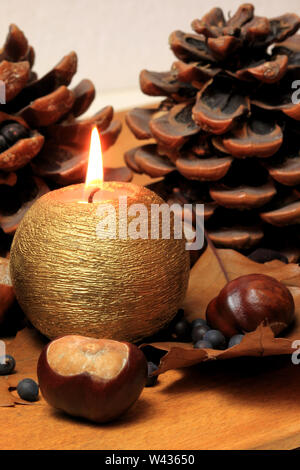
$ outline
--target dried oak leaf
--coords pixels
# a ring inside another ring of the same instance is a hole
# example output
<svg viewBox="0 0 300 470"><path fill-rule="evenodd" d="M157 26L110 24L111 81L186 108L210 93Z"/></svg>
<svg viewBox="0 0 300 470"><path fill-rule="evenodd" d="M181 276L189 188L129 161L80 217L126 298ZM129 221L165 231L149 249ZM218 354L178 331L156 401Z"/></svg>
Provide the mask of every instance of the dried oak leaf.
<svg viewBox="0 0 300 470"><path fill-rule="evenodd" d="M219 292L228 281L247 274L258 273L269 275L284 283L292 293L295 303L295 312L296 318L295 323L285 338L275 338L271 328L266 324L262 324L253 332L246 334L242 342L238 345L224 351L209 349L195 350L191 344L183 343L165 342L145 344L140 347L149 346L167 352L161 359L157 375L171 369L190 366L204 361L220 359L228 359L243 356L265 356L290 354L296 350L292 346L293 341L300 338L300 266L292 263L288 264L275 260L264 264L260 264L253 261L233 250L225 249L215 250L208 245L207 249L192 268L187 294L183 306L186 316L190 321L199 317L204 317L207 305Z"/></svg>
<svg viewBox="0 0 300 470"><path fill-rule="evenodd" d="M277 260L262 264L257 263L251 260L239 253L232 250L216 250L217 258L214 251L208 248L191 271L189 286L184 304L185 312L188 319L191 319L204 316L209 301L217 295L227 282L222 265L229 280L231 280L243 275L254 273L264 274L272 276L285 284L289 287L298 287L300 293L300 267L296 264L291 263L287 265ZM300 317L300 303L298 306L298 313ZM218 259L221 259L221 265Z"/></svg>
<svg viewBox="0 0 300 470"><path fill-rule="evenodd" d="M25 378L31 378L37 381L36 368L38 359L42 349L46 343L47 340L35 329L25 328L17 333L16 337L11 340L5 340L7 353L13 356L16 361L16 367L15 371L12 375L0 377L0 407L12 407L18 404L28 405L45 404L42 398L40 397L39 401L31 403L23 400L19 398L15 390L19 381Z"/></svg>

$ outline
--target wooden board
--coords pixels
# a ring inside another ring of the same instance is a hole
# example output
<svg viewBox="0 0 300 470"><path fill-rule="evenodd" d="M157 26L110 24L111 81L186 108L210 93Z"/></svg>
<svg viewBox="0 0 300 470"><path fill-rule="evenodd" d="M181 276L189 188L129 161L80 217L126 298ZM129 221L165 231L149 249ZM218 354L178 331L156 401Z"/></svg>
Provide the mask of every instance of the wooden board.
<svg viewBox="0 0 300 470"><path fill-rule="evenodd" d="M292 449L300 446L300 366L292 365L290 357L214 362L179 371L170 371L160 376L158 385L153 388L146 388L139 400L128 413L117 422L101 426L70 418L42 403L31 406L18 405L14 408L0 408L0 426L2 430L1 449L86 449L125 450L144 449L148 450L245 449ZM137 143L125 128L116 146L105 155L105 165L116 166L121 164L123 151ZM148 179L139 175L134 181L145 183ZM26 345L23 356L26 357Z"/></svg>
<svg viewBox="0 0 300 470"><path fill-rule="evenodd" d="M298 447L300 443L300 435L299 366L292 366L278 357L269 362L264 360L262 364L253 365L239 362L209 364L180 371L170 371L160 376L158 385L153 388L146 388L139 400L122 419L114 423L100 426L70 418L44 404L0 409L0 424L3 431L1 449L57 449L150 450L241 449L289 449Z"/></svg>

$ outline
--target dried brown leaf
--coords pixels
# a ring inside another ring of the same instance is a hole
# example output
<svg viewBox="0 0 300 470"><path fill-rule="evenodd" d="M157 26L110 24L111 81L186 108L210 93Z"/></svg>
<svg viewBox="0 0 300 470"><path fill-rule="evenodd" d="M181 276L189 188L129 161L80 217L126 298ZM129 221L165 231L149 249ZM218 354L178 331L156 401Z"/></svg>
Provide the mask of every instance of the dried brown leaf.
<svg viewBox="0 0 300 470"><path fill-rule="evenodd" d="M206 308L208 304L219 292L225 285L227 281L223 270L213 250L209 246L205 252L191 270L189 284L184 306L186 316L190 320L201 317L205 317ZM277 260L262 264L254 262L236 251L228 249L220 249L216 251L227 274L228 280L232 280L240 276L255 273L269 275L284 283L289 288L293 287L293 295L297 295L298 291L300 292L300 267L295 263L286 264ZM300 317L300 303L296 306Z"/></svg>
<svg viewBox="0 0 300 470"><path fill-rule="evenodd" d="M291 346L294 340L300 339L300 268L296 263L285 264L281 261L275 260L264 264L260 264L253 261L233 250L226 249L214 250L209 246L191 270L189 285L185 301L183 305L187 319L191 321L196 318L204 318L208 303L215 297L228 281L247 274L258 273L272 276L285 284L292 293L295 303L295 322L284 338L276 338L268 324L262 324L253 332L246 334L242 342L238 345L224 351L209 349L198 350L193 348L192 344L168 342L150 343L151 347L168 352L162 357L157 374L161 373L171 369L185 367L209 360L227 359L245 356L265 356L291 354L296 350Z"/></svg>

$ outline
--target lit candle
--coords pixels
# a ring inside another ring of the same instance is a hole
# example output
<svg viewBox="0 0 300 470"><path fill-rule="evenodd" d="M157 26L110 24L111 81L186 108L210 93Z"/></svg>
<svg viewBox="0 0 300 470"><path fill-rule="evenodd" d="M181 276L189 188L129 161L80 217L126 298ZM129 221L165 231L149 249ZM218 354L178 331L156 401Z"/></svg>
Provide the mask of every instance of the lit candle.
<svg viewBox="0 0 300 470"><path fill-rule="evenodd" d="M86 180L84 184L80 184L69 186L51 193L57 201L65 202L88 203L113 200L117 199L121 196L135 196L140 187L139 186L122 182L104 182L103 160L102 155L100 139L97 127L94 127L91 134L91 139Z"/></svg>
<svg viewBox="0 0 300 470"><path fill-rule="evenodd" d="M150 229L147 237L129 236L127 228L134 218L128 209L124 216L123 203L129 208L134 204L142 204L145 211L150 214L152 204L163 204L161 198L148 189L131 183L103 182L102 156L98 132L95 128L92 133L86 183L67 187L45 194L30 208L16 232L11 252L11 275L17 298L22 308L34 326L51 339L67 334L77 334L121 340L135 341L156 332L172 320L183 300L187 285L189 269L189 255L185 248L185 239L175 239L172 227L169 239L159 237L152 240ZM114 210L116 221L106 217L109 208ZM147 215L141 222L147 225L151 217ZM107 222L106 227L100 226L103 221Z"/></svg>

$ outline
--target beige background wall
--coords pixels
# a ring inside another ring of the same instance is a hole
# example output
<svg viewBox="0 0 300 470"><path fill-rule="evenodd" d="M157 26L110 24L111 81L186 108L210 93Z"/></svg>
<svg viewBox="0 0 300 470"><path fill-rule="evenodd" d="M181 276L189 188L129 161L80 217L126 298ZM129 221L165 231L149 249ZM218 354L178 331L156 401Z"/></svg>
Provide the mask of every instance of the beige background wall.
<svg viewBox="0 0 300 470"><path fill-rule="evenodd" d="M93 80L100 95L98 100L109 101L118 108L126 106L128 100L137 102L144 99L138 92L138 73L143 68L158 70L167 70L173 59L168 44L169 33L176 29L190 30L191 20L202 15L214 6L221 6L225 12L233 12L241 2L237 0L74 0L0 0L0 41L4 41L9 24L13 22L23 29L31 43L35 46L37 55L35 68L40 74L45 72L70 50L75 50L79 56L79 68L76 80L87 77ZM262 0L254 2L257 6L257 14L262 15L275 16L288 11L294 11L300 15L300 0Z"/></svg>

